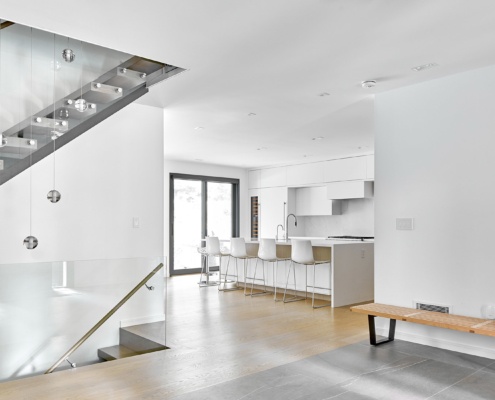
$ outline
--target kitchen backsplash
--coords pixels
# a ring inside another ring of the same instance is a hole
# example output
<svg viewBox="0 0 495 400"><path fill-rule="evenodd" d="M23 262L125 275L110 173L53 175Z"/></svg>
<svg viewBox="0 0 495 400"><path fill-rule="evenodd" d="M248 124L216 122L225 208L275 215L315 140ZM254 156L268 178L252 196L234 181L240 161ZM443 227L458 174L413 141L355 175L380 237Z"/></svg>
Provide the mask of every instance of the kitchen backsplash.
<svg viewBox="0 0 495 400"><path fill-rule="evenodd" d="M301 220L300 227L305 230L303 236L318 237L324 237L332 235L374 236L374 199L353 199L349 200L342 200L342 215L324 216L298 217ZM297 232L302 234L303 232Z"/></svg>

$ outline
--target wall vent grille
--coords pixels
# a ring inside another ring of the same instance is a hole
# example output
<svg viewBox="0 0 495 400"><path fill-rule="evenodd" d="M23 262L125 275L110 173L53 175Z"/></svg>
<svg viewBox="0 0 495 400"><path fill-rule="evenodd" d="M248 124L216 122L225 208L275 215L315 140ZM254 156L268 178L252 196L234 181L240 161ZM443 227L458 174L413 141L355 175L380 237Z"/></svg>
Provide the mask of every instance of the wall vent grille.
<svg viewBox="0 0 495 400"><path fill-rule="evenodd" d="M431 305L433 304L418 303L417 301L416 305L416 309L428 311L432 311L437 312L450 314L450 308L449 306Z"/></svg>

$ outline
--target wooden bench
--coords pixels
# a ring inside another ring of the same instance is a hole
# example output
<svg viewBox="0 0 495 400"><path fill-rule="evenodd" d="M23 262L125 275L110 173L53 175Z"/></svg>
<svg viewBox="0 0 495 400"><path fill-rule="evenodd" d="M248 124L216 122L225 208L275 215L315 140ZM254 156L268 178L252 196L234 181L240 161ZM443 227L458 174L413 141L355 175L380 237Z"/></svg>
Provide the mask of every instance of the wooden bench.
<svg viewBox="0 0 495 400"><path fill-rule="evenodd" d="M396 321L403 321L466 332L489 336L495 336L495 320L476 318L423 310L375 303L362 305L350 307L352 312L368 315L369 330L370 336L370 344L375 346L381 344L389 342L394 340ZM389 333L388 338L380 341L376 341L375 324L375 317L381 317L390 319Z"/></svg>

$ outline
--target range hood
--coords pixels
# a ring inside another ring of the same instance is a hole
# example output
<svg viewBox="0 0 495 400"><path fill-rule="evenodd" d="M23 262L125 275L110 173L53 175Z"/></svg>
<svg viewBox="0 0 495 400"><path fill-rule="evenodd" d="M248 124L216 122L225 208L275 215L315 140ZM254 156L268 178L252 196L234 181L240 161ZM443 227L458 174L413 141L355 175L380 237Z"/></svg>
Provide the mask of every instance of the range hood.
<svg viewBox="0 0 495 400"><path fill-rule="evenodd" d="M362 198L373 198L373 181L343 181L341 182L333 182L327 184L327 199L332 200L357 199Z"/></svg>

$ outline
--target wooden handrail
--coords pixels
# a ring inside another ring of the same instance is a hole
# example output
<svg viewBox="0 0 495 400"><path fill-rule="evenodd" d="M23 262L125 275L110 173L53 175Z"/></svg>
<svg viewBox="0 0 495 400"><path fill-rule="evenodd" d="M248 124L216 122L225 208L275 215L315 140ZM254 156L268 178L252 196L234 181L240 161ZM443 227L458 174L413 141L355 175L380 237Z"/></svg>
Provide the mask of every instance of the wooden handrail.
<svg viewBox="0 0 495 400"><path fill-rule="evenodd" d="M48 374L52 372L65 360L76 350L97 330L123 305L152 277L163 267L163 263L161 263L152 271L139 283L135 287L116 305L96 324L84 335L54 364L44 373Z"/></svg>

